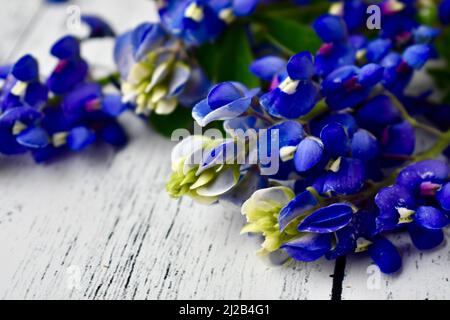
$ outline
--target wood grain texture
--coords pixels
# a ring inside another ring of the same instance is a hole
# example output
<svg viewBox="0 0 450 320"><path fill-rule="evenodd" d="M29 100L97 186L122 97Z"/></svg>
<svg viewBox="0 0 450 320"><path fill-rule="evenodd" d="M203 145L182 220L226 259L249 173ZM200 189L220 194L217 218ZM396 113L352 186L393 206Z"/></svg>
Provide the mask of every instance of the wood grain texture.
<svg viewBox="0 0 450 320"><path fill-rule="evenodd" d="M447 241L438 247L430 251L419 251L412 244L408 235L400 234L390 238L398 247L403 259L403 268L399 273L390 276L378 273L377 268L371 264L371 259L366 255L357 257L353 256L347 258L346 276L343 283L343 290L342 299L346 300L355 299L404 299L408 300L421 299L442 299L446 300L450 299L450 273L449 269L450 261L450 252ZM448 239L449 233L447 228L446 233Z"/></svg>
<svg viewBox="0 0 450 320"><path fill-rule="evenodd" d="M170 171L170 151L173 144L158 136L132 115L126 115L121 119L129 130L131 142L124 150L117 152L105 146L95 146L81 154L73 155L50 165L36 166L29 157L0 158L0 258L2 265L0 275L0 298L37 299L203 299L330 299L334 263L325 261L277 268L266 265L254 253L259 245L259 238L238 235L244 221L239 212L215 206L207 207L195 204L190 199L172 200L165 194L164 185ZM48 7L40 6L37 14L32 14L34 6L20 6L20 10L30 10L29 14L15 20L14 24L27 25L32 20L32 25L10 56L15 58L30 50L46 65L52 62L47 50L55 39L68 31L64 26L67 18L65 6ZM147 1L97 0L74 1L83 11L100 12L122 31L148 18L153 14ZM85 53L107 66L110 62L110 45L105 42L97 47L94 43ZM17 40L17 31L3 32L2 39ZM11 1L1 0L0 5L16 3ZM43 73L49 70L51 66L44 66Z"/></svg>

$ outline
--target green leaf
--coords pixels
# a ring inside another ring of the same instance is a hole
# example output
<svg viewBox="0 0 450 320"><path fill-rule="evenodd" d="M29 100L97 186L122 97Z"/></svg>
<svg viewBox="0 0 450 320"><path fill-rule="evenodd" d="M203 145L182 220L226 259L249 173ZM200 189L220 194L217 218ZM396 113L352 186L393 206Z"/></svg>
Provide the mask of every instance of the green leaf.
<svg viewBox="0 0 450 320"><path fill-rule="evenodd" d="M250 88L259 86L259 81L249 70L249 66L253 60L253 56L246 30L244 25L240 24L235 24L228 28L224 34L219 38L215 44L208 44L204 45L196 51L199 63L205 71L208 76L213 82L236 81L242 83Z"/></svg>
<svg viewBox="0 0 450 320"><path fill-rule="evenodd" d="M267 34L268 40L282 48L289 50L291 54L294 54L303 51L308 51L315 53L321 46L321 41L309 25L302 24L294 20L286 19L288 18L269 15L260 15L255 17L256 21L263 25Z"/></svg>
<svg viewBox="0 0 450 320"><path fill-rule="evenodd" d="M160 134L166 137L171 137L173 131L179 128L183 128L190 129L192 126L192 118L191 114L192 110L189 108L178 106L175 111L168 115L157 115L155 112L150 115L148 120L151 126Z"/></svg>
<svg viewBox="0 0 450 320"><path fill-rule="evenodd" d="M206 43L197 49L194 54L201 67L204 71L207 77L213 82L217 82L218 61L219 55L216 44Z"/></svg>

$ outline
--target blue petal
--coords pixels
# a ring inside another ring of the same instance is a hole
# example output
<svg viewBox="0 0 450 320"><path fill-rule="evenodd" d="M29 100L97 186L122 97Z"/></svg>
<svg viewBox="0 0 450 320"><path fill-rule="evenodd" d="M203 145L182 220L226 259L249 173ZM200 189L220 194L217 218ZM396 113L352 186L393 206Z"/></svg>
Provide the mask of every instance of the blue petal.
<svg viewBox="0 0 450 320"><path fill-rule="evenodd" d="M329 172L326 177L323 187L323 193L330 193L344 195L353 194L359 191L364 185L365 180L366 176L366 172L364 164L361 160L357 159L349 158L341 158L340 166L337 172Z"/></svg>
<svg viewBox="0 0 450 320"><path fill-rule="evenodd" d="M239 17L242 16L247 16L251 14L254 11L260 0L233 0L233 11L235 15Z"/></svg>
<svg viewBox="0 0 450 320"><path fill-rule="evenodd" d="M413 69L405 62L404 62L399 54L395 52L390 52L381 62L381 64L384 68L383 85L392 92L398 94L402 94L404 90L411 80L413 75Z"/></svg>
<svg viewBox="0 0 450 320"><path fill-rule="evenodd" d="M303 140L306 135L302 125L295 121L285 121L278 124L271 126L268 130L270 135L272 130L278 130L279 146L280 148L288 146L296 146Z"/></svg>
<svg viewBox="0 0 450 320"><path fill-rule="evenodd" d="M79 40L72 36L65 36L57 41L52 47L50 52L51 54L59 59L64 60L69 59L76 58L79 56L80 52Z"/></svg>
<svg viewBox="0 0 450 320"><path fill-rule="evenodd" d="M0 114L0 125L4 127L8 127L10 129L13 127L16 121L19 121L28 126L33 124L37 120L41 117L41 113L35 109L28 107L14 107L16 108L11 108L5 111L4 113Z"/></svg>
<svg viewBox="0 0 450 320"><path fill-rule="evenodd" d="M416 211L415 216L415 220L419 226L420 225L425 228L430 229L441 229L447 226L450 222L449 218L441 211L431 206L420 206Z"/></svg>
<svg viewBox="0 0 450 320"><path fill-rule="evenodd" d="M336 91L341 91L345 83L349 80L357 76L359 72L359 68L355 66L350 65L348 66L344 66L337 69L328 75L322 83L322 90L325 95L332 93Z"/></svg>
<svg viewBox="0 0 450 320"><path fill-rule="evenodd" d="M250 71L255 75L263 80L267 81L271 81L275 76L282 72L286 65L286 61L278 56L266 56L254 61L250 66Z"/></svg>
<svg viewBox="0 0 450 320"><path fill-rule="evenodd" d="M439 14L439 18L442 24L446 25L450 24L450 0L443 0L440 4L438 10Z"/></svg>
<svg viewBox="0 0 450 320"><path fill-rule="evenodd" d="M290 78L297 80L307 80L311 78L315 75L315 68L313 60L313 57L311 53L307 51L303 51L291 57L287 64L287 71Z"/></svg>
<svg viewBox="0 0 450 320"><path fill-rule="evenodd" d="M249 108L251 103L252 97L245 97L236 100L224 106L214 110L210 107L206 99L202 101L195 105L192 111L192 115L195 120L199 125L203 127L212 122L218 120L227 120L235 118L239 116L243 113Z"/></svg>
<svg viewBox="0 0 450 320"><path fill-rule="evenodd" d="M385 95L377 95L368 101L357 111L356 116L358 122L361 126L370 130L377 131L387 126L400 122L401 116L398 110L394 106L391 101L389 97Z"/></svg>
<svg viewBox="0 0 450 320"><path fill-rule="evenodd" d="M404 121L404 122L388 127L384 132L383 137L381 141L383 149L383 154L394 155L410 155L414 152L415 146L415 139L414 128L408 122Z"/></svg>
<svg viewBox="0 0 450 320"><path fill-rule="evenodd" d="M414 41L417 43L424 44L428 44L434 41L435 38L440 34L440 30L430 27L429 26L421 25L415 30L414 31Z"/></svg>
<svg viewBox="0 0 450 320"><path fill-rule="evenodd" d="M281 248L285 250L290 256L296 260L308 262L315 261L321 257L331 249L331 234L317 234L309 233L304 235L297 239L292 240L282 245Z"/></svg>
<svg viewBox="0 0 450 320"><path fill-rule="evenodd" d="M369 253L371 257L383 273L389 274L393 273L397 271L401 268L402 263L401 258L395 246L388 240L379 236L369 248Z"/></svg>
<svg viewBox="0 0 450 320"><path fill-rule="evenodd" d="M371 87L375 85L379 82L380 82L383 76L384 70L384 68L376 64L371 63L366 65L365 65L361 68L359 72L358 79L359 84L363 86L364 87Z"/></svg>
<svg viewBox="0 0 450 320"><path fill-rule="evenodd" d="M90 30L89 38L115 37L115 33L111 27L105 20L98 16L94 15L82 15L80 20L84 23L89 26Z"/></svg>
<svg viewBox="0 0 450 320"><path fill-rule="evenodd" d="M47 85L50 90L54 93L58 95L66 93L72 89L86 78L88 71L88 65L84 60L80 59L73 60L62 60L47 80Z"/></svg>
<svg viewBox="0 0 450 320"><path fill-rule="evenodd" d="M101 129L99 134L101 138L102 139L107 143L116 147L122 147L127 143L128 139L126 134L123 128L115 121L110 121Z"/></svg>
<svg viewBox="0 0 450 320"><path fill-rule="evenodd" d="M323 142L316 138L308 137L303 140L300 143L294 157L295 165L296 169L300 172L304 172L309 170L319 163L322 158L324 150Z"/></svg>
<svg viewBox="0 0 450 320"><path fill-rule="evenodd" d="M437 196L437 200L438 200L442 208L443 209L448 211L449 209L450 211L450 182L449 182L444 185L441 188L438 192L436 196Z"/></svg>
<svg viewBox="0 0 450 320"><path fill-rule="evenodd" d="M18 143L28 148L41 148L46 147L49 143L49 139L48 135L44 129L37 127L29 127L21 132L16 138Z"/></svg>
<svg viewBox="0 0 450 320"><path fill-rule="evenodd" d="M392 41L389 39L384 39L380 38L372 41L367 45L367 50L366 57L369 62L373 62L376 63L382 60L389 52L392 47Z"/></svg>
<svg viewBox="0 0 450 320"><path fill-rule="evenodd" d="M364 161L368 161L372 159L378 155L379 151L378 143L376 137L369 132L363 129L359 129L354 135L351 145L352 152L352 156L355 158L360 159Z"/></svg>
<svg viewBox="0 0 450 320"><path fill-rule="evenodd" d="M238 99L243 97L243 92L236 87L232 82L224 82L216 85L212 88L207 98L208 104L212 110L214 110L224 106Z"/></svg>
<svg viewBox="0 0 450 320"><path fill-rule="evenodd" d="M328 260L336 259L338 257L350 254L354 252L357 246L356 241L356 231L354 227L349 225L335 232L337 242L334 248L329 252L325 255Z"/></svg>
<svg viewBox="0 0 450 320"><path fill-rule="evenodd" d="M62 148L55 148L50 144L43 148L33 149L31 150L32 156L35 162L39 164L44 163L45 163L56 157L62 153L64 149Z"/></svg>
<svg viewBox="0 0 450 320"><path fill-rule="evenodd" d="M444 239L444 235L442 230L434 230L425 228L414 222L408 224L408 231L410 235L412 241L415 247L420 250L429 250L434 248L438 246L442 243Z"/></svg>
<svg viewBox="0 0 450 320"><path fill-rule="evenodd" d="M298 195L292 200L281 210L279 215L278 220L280 231L284 230L288 224L298 217L302 216L308 211L314 208L318 203L316 199L311 192L307 190L303 192Z"/></svg>
<svg viewBox="0 0 450 320"><path fill-rule="evenodd" d="M48 88L44 85L38 82L33 82L28 84L26 92L24 98L25 102L30 106L38 108L40 107L47 101L48 97Z"/></svg>
<svg viewBox="0 0 450 320"><path fill-rule="evenodd" d="M130 36L130 40L132 48L133 56L134 60L138 62L144 59L150 51L162 45L165 35L160 25L156 23L142 23L133 30ZM127 41L125 38L121 41ZM125 44L119 43L120 46Z"/></svg>
<svg viewBox="0 0 450 320"><path fill-rule="evenodd" d="M426 160L419 162L415 163L402 170L399 174L397 178L397 183L413 191L417 191L421 183L426 182L433 182L431 183L441 184L447 181L449 174L449 166L445 162L437 160Z"/></svg>
<svg viewBox="0 0 450 320"><path fill-rule="evenodd" d="M0 79L6 79L9 74L11 73L13 66L14 65L4 65L0 66Z"/></svg>
<svg viewBox="0 0 450 320"><path fill-rule="evenodd" d="M351 114L347 113L334 113L329 115L322 119L316 120L312 120L310 123L311 130L314 135L319 136L321 131L327 125L335 122L343 126L347 133L350 138L351 138L358 128L355 118Z"/></svg>
<svg viewBox="0 0 450 320"><path fill-rule="evenodd" d="M77 127L72 129L69 133L67 137L67 144L70 149L74 151L79 151L85 148L89 145L94 142L95 138L95 135L93 131L85 127Z"/></svg>
<svg viewBox="0 0 450 320"><path fill-rule="evenodd" d="M26 55L21 58L13 65L12 69L12 73L15 78L21 81L27 82L35 79L39 77L39 72L38 63L36 59L30 55Z"/></svg>
<svg viewBox="0 0 450 320"><path fill-rule="evenodd" d="M349 45L345 43L334 43L332 44L326 44L321 47L318 52L316 56L315 62L315 66L317 74L321 76L326 76L338 68L349 65L353 64L355 61L355 49Z"/></svg>
<svg viewBox="0 0 450 320"><path fill-rule="evenodd" d="M335 15L325 14L316 19L313 25L313 27L317 34L322 40L324 42L338 42L346 40L347 36L347 29L344 20L340 17Z"/></svg>
<svg viewBox="0 0 450 320"><path fill-rule="evenodd" d="M4 126L0 124L0 136L2 137L0 140L0 156L1 154L10 155L15 155L23 153L24 153L28 150L26 148L18 143L15 136L13 136L11 132L11 128Z"/></svg>
<svg viewBox="0 0 450 320"><path fill-rule="evenodd" d="M114 117L118 116L125 110L127 106L122 102L122 98L120 95L116 94L108 94L103 97L102 104L102 110L106 113Z"/></svg>
<svg viewBox="0 0 450 320"><path fill-rule="evenodd" d="M89 101L95 101L101 98L101 88L99 84L93 83L86 83L79 86L64 97L62 104L62 108L66 116L75 119L79 118L85 113L87 108L86 105Z"/></svg>
<svg viewBox="0 0 450 320"><path fill-rule="evenodd" d="M326 233L334 232L343 228L350 223L353 214L353 210L351 206L347 204L343 203L336 203L329 206L320 209L308 216L300 223L298 227L298 231L303 232Z"/></svg>
<svg viewBox="0 0 450 320"><path fill-rule="evenodd" d="M343 156L347 154L349 150L349 138L346 131L342 125L336 122L332 122L324 127L321 132L320 137L325 147L326 152L333 157Z"/></svg>
<svg viewBox="0 0 450 320"><path fill-rule="evenodd" d="M421 44L417 44L411 46L406 49L402 56L405 62L411 67L415 69L420 69L427 62L430 57L431 53L430 47L427 45Z"/></svg>
<svg viewBox="0 0 450 320"><path fill-rule="evenodd" d="M211 83L207 78L204 72L201 68L197 67L192 67L189 78L185 84L182 91L179 94L177 98L181 105L190 107L194 105L204 98L208 93L209 88L211 87Z"/></svg>
<svg viewBox="0 0 450 320"><path fill-rule="evenodd" d="M135 63L133 53L133 48L131 38L132 40L132 30L117 37L115 42L114 51L114 61L122 78L122 79L126 79L131 68L134 63Z"/></svg>
<svg viewBox="0 0 450 320"><path fill-rule="evenodd" d="M309 81L300 81L296 89L296 92L292 94L288 94L277 88L263 95L260 99L261 104L270 115L277 117L283 117L289 119L295 119L306 114L314 108L317 96L317 89L313 82Z"/></svg>
<svg viewBox="0 0 450 320"><path fill-rule="evenodd" d="M398 209L405 208L403 209L413 210L415 207L415 199L412 193L406 188L397 184L392 186L381 189L375 197L375 202L380 211L379 215L376 220L378 230L382 231L386 230L390 230L396 227L399 221L400 216Z"/></svg>
<svg viewBox="0 0 450 320"><path fill-rule="evenodd" d="M241 117L235 118L233 119L225 120L223 126L225 131L229 134L233 136L234 136L236 132L240 131L241 132L245 132L249 129L253 129L257 130L265 127L265 123L264 123L258 118L254 116L243 116Z"/></svg>

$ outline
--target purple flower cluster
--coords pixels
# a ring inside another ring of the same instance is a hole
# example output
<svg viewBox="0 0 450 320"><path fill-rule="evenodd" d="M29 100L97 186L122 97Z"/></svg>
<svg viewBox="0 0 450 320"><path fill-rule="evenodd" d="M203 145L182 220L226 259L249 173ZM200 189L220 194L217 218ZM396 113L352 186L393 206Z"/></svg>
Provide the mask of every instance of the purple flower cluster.
<svg viewBox="0 0 450 320"><path fill-rule="evenodd" d="M46 162L67 151L81 151L97 140L102 140L114 146L119 147L123 146L127 140L126 134L117 121L117 117L128 107L122 100L119 94L104 93L102 86L91 78L88 64L80 54L80 40L72 36L65 36L57 41L51 48L50 54L59 60L50 75L43 82L39 72L38 62L32 55L26 55L22 57L11 66L2 67L0 76L3 82L0 93L0 154L13 155L30 152L37 163ZM82 18L90 28L90 38L97 37L112 36L115 32L101 19L94 16L87 16Z"/></svg>
<svg viewBox="0 0 450 320"><path fill-rule="evenodd" d="M417 23L411 13L415 8L412 4L394 1L383 1L381 6L386 25L376 38L367 39L360 31L362 24L352 10L365 10L367 6L364 1L347 1L336 14L323 14L312 25L323 43L317 53L301 52L286 60L278 54L260 57L250 66L250 70L264 82L263 89L248 88L237 82L224 82L213 86L206 98L194 106L192 114L197 123L203 127L214 121L221 120L226 131L254 129L257 133L263 129L278 130L279 150L273 150L259 142L255 150L247 149L249 155L263 148L279 158L280 166L277 173L265 176L262 169L271 164L241 165L239 179L230 190L230 184L211 201L231 201L240 206L248 222L242 232L262 233L265 238L262 249L267 252L282 250L295 260L312 261L324 256L330 259L366 250L383 272L392 274L401 268L401 257L396 248L385 236L392 232L407 229L415 246L421 250L434 248L443 241L442 229L450 223L449 165L443 160L424 160L440 155L449 144L450 134L422 124L409 114L422 108L423 96L411 97L404 92L416 72L437 55L433 42L439 34L440 30ZM435 134L437 141L435 147L424 153L414 155L416 140L416 131L421 128ZM182 190L175 195L193 194L195 187L183 193L183 183L189 179L202 179L193 170L185 176L179 171L172 178L167 190ZM208 177L208 184L214 184L216 192L220 173ZM207 158L201 165L213 169L218 165ZM174 159L177 165L189 158L189 153L185 153L186 158ZM445 131L449 129L450 120L447 115ZM230 141L238 142L238 135Z"/></svg>
<svg viewBox="0 0 450 320"><path fill-rule="evenodd" d="M60 39L52 46L50 53L59 60L52 73L43 82L36 59L29 55L23 56L13 65L0 68L0 153L10 155L31 152L36 162L44 162L67 150L80 151L99 139L119 148L126 143L126 134L116 119L126 108L144 116L177 114L177 107L192 107L192 117L199 126L208 127L218 120L229 137L222 139L194 136L181 142L172 152L172 173L166 189L172 197L189 196L200 202L210 204L221 201L236 203L248 221L242 233L261 233L265 239L261 251L268 253L281 251L298 261L313 261L323 257L332 259L354 253L367 252L384 273L393 273L401 268L401 255L389 238L390 233L406 230L417 248L423 251L438 246L444 239L443 230L450 222L450 169L446 160L432 160L450 151L450 106L445 102L438 105L429 101L430 89L411 97L406 90L417 71L422 69L428 61L439 58L437 40L446 34L445 26L450 23L450 1L383 0L378 2L382 24L381 30L367 30L367 11L372 2L363 0L318 2L303 0L158 0L160 22L140 24L116 38L114 57L118 73L109 77L106 82L115 84L121 93L108 93L103 88L105 81L92 79L89 65L81 55L80 44L90 38L115 37L114 31L106 22L95 16L83 16L81 20L91 28L88 38L81 40L69 35ZM436 140L433 148L415 153L418 130L426 131ZM304 21L312 21L311 17L301 17L302 22L287 18L300 13L308 3L321 13L308 27ZM251 144L252 134L242 135L237 132L270 136ZM310 43L308 49L292 44L289 38ZM240 66L251 63L253 54L257 57L245 71ZM280 5L288 9L270 11ZM328 13L321 9L325 3ZM231 64L239 65L238 71Z"/></svg>

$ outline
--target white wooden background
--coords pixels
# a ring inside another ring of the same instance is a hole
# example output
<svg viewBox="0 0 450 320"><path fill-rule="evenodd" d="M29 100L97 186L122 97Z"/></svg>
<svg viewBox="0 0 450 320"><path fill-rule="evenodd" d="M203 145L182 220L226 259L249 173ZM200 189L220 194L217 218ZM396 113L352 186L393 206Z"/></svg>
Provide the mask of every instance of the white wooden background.
<svg viewBox="0 0 450 320"><path fill-rule="evenodd" d="M244 221L239 212L215 206L207 207L195 204L190 199L172 200L165 194L164 185L170 172L169 155L173 144L159 136L132 115L125 115L122 120L128 129L131 141L124 150L116 152L105 146L96 147L47 166L36 166L29 157L0 158L0 299L265 299L331 299L334 263L324 260L309 264L297 264L287 267L272 267L253 254L260 244L258 238L238 235ZM348 259L342 294L342 299L399 299L450 298L450 248L421 254L415 251L406 239L401 238L405 266L402 273L393 277L371 275L370 258ZM10 62L30 51L43 62L42 73L49 72L54 62L47 52L53 41L67 32L67 4L47 6L40 0L0 0L0 64ZM123 31L145 20L155 19L155 12L148 0L78 0L70 3L79 6L84 13L99 13L112 22L118 31ZM102 40L88 45L83 52L86 57L104 68L112 68L112 40Z"/></svg>

